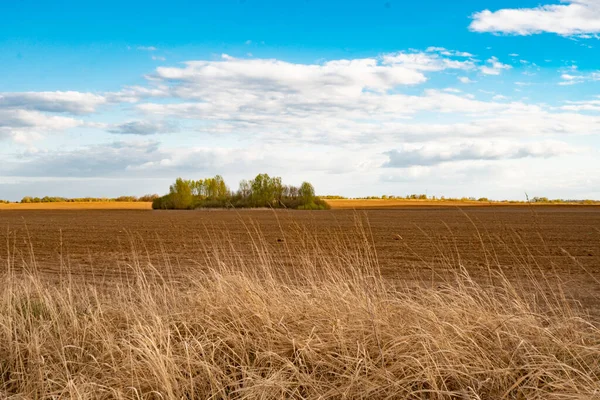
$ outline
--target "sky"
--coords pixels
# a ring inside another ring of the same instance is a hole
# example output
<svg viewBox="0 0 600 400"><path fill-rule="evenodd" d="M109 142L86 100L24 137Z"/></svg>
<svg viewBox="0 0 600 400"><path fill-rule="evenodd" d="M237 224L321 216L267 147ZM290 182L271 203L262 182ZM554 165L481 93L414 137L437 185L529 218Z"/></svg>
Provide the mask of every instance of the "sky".
<svg viewBox="0 0 600 400"><path fill-rule="evenodd" d="M263 173L282 177L287 184L313 183L318 193L351 196L424 194L451 197L482 197L523 200L528 196L574 199L600 199L600 0L551 0L378 1L297 0L145 1L0 0L0 199L18 200L25 196L106 197L166 192L176 177L198 179L221 174L234 191L239 181Z"/></svg>

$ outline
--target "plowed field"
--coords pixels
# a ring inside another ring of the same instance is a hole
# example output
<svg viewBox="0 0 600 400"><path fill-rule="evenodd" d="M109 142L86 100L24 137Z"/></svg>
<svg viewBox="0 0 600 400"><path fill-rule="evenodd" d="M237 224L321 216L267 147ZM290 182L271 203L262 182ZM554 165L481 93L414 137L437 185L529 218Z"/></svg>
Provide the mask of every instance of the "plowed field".
<svg viewBox="0 0 600 400"><path fill-rule="evenodd" d="M591 308L600 309L600 208L591 206L501 207L484 207L406 208L362 211L336 210L318 212L249 210L233 211L69 210L0 210L0 228L6 244L0 252L3 258L12 257L13 265L32 264L33 256L39 271L51 273L67 269L76 276L87 277L110 276L123 273L133 263L167 266L173 271L203 265L207 257L239 258L263 256L266 248L271 261L281 263L282 268L292 268L296 260L321 254L324 263L328 257L342 257L352 264L352 257L369 257L378 262L384 275L399 282L412 281L416 278L435 283L449 271L462 267L476 279L487 279L493 271L501 270L514 281L531 274L542 280L563 280L568 293Z"/></svg>

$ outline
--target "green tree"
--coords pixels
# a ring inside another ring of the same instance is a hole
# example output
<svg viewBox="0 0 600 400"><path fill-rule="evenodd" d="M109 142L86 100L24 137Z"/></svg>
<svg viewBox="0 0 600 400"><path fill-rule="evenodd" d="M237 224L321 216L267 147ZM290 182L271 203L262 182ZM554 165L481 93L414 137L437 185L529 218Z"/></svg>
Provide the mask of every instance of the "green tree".
<svg viewBox="0 0 600 400"><path fill-rule="evenodd" d="M181 178L177 178L176 182L170 186L170 195L173 206L176 209L190 209L193 205L193 201L192 186L191 181L186 181Z"/></svg>
<svg viewBox="0 0 600 400"><path fill-rule="evenodd" d="M274 198L273 190L273 186L270 178L268 174L258 174L250 183L252 190L252 200L253 206L263 207L267 206L271 204Z"/></svg>
<svg viewBox="0 0 600 400"><path fill-rule="evenodd" d="M215 197L219 199L225 199L228 197L228 193L229 191L222 176L218 175L216 175L214 179L215 185Z"/></svg>
<svg viewBox="0 0 600 400"><path fill-rule="evenodd" d="M303 182L300 187L299 190L299 196L303 205L308 205L314 203L315 195L315 190L313 186L313 185L308 182Z"/></svg>

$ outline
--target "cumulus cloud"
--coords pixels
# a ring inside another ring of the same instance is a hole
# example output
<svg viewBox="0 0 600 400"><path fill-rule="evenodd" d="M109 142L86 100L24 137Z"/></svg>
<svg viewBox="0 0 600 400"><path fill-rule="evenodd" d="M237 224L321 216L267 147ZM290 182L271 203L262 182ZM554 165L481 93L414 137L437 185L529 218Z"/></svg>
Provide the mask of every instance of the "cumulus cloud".
<svg viewBox="0 0 600 400"><path fill-rule="evenodd" d="M254 147L232 147L215 145L209 146L167 147L155 141L118 141L110 143L82 146L68 149L31 151L20 153L17 157L5 160L0 168L2 177L36 178L80 178L84 177L107 178L173 178L173 176L189 176L223 174L234 174L246 177L266 171L281 170L288 165L303 165L302 174L312 171L326 171L330 173L341 173L357 167L363 157L359 151L353 158L357 163L349 163L345 154L338 154L325 158L316 152L297 151L286 146L272 147L263 145Z"/></svg>
<svg viewBox="0 0 600 400"><path fill-rule="evenodd" d="M0 110L0 128L36 128L46 130L58 130L70 128L80 125L81 122L73 118L58 116L50 116L36 111L20 110Z"/></svg>
<svg viewBox="0 0 600 400"><path fill-rule="evenodd" d="M473 20L469 27L474 32L489 32L498 34L527 35L538 34L544 32L554 33L564 36L570 36L577 35L587 37L591 35L600 33L600 3L596 0L565 0L560 4L542 5L534 8L502 9L494 12L486 10L473 14Z"/></svg>
<svg viewBox="0 0 600 400"><path fill-rule="evenodd" d="M91 114L98 111L99 107L109 102L104 95L71 91L59 91L47 92L0 92L0 139L12 139L14 142L29 145L34 141L40 139L46 134L52 132L58 132L87 124L81 120L65 116L63 114L78 115ZM90 123L86 125L94 125Z"/></svg>
<svg viewBox="0 0 600 400"><path fill-rule="evenodd" d="M170 152L160 148L159 142L128 142L119 141L111 143L79 147L74 149L30 152L21 154L18 158L4 164L2 174L4 176L35 177L100 177L121 176L126 173L141 169L149 165L168 167L179 164L190 154L196 154L194 169L201 169L213 163L220 163L213 150L208 150L204 152L200 149L192 150L188 149L183 152ZM156 168L158 173L165 168Z"/></svg>
<svg viewBox="0 0 600 400"><path fill-rule="evenodd" d="M561 80L558 84L562 86L565 86L583 83L585 82L600 81L600 71L594 71L587 73L563 73L561 76ZM577 70L573 69L575 71Z"/></svg>
<svg viewBox="0 0 600 400"><path fill-rule="evenodd" d="M61 116L49 115L36 111L16 109L0 109L0 139L13 139L16 143L28 144L33 140L40 138L45 133L73 128L84 125L83 121L68 117Z"/></svg>
<svg viewBox="0 0 600 400"><path fill-rule="evenodd" d="M400 150L392 150L385 153L390 159L382 166L392 168L403 168L415 166L430 166L448 162L484 160L488 161L493 160L519 159L529 157L539 157L546 158L574 152L566 143L558 142L546 142L517 144L513 142L486 141L484 142L471 142L455 144L444 146L440 144L430 144L417 147L410 147Z"/></svg>
<svg viewBox="0 0 600 400"><path fill-rule="evenodd" d="M85 114L95 112L97 107L107 102L105 96L89 93L85 93L73 91L57 91L53 92L0 92L0 109L15 109L30 110L60 113Z"/></svg>
<svg viewBox="0 0 600 400"><path fill-rule="evenodd" d="M496 57L492 57L486 61L486 65L481 66L480 69L481 72L486 75L500 75L503 70L507 70L513 68L510 65L501 63Z"/></svg>
<svg viewBox="0 0 600 400"><path fill-rule="evenodd" d="M116 125L108 129L109 132L115 134L149 135L158 134L174 133L179 131L179 126L177 123L170 121L154 121L149 120L145 121L131 121Z"/></svg>
<svg viewBox="0 0 600 400"><path fill-rule="evenodd" d="M598 100L578 101L568 101L565 105L561 107L562 110L579 112L582 111L600 111L600 97Z"/></svg>
<svg viewBox="0 0 600 400"><path fill-rule="evenodd" d="M522 135L568 135L600 133L598 118L572 113L551 112L544 106L497 97L490 101L481 101L471 94L428 89L413 95L405 94L386 80L373 77L396 66L422 74L433 73L440 68L451 70L433 50L425 53L414 52L388 54L366 67L361 59L356 63L358 70L365 68L374 70L363 75L355 71L351 60L320 65L303 65L284 63L274 60L240 60L228 58L221 61L188 63L178 68L158 68L151 81L161 97L176 97L180 102L145 102L135 107L144 114L153 118L187 119L201 121L200 132L226 134L256 139L266 143L311 143L327 145L380 142L393 138L418 142L418 135L432 139L453 135L457 137L502 137ZM427 113L449 114L445 118L461 119L461 124L420 124L419 119ZM486 62L487 74L496 74L511 67L493 57ZM461 82L472 82L468 77L462 77ZM332 67L339 63L342 73ZM461 64L459 71L467 67ZM370 84L374 79L378 84Z"/></svg>
<svg viewBox="0 0 600 400"><path fill-rule="evenodd" d="M206 131L213 129L223 132L245 133L257 136L264 140L311 141L329 142L336 143L356 140L357 136L365 132L365 126L372 124L376 126L413 118L421 112L453 113L457 115L485 117L501 112L510 113L524 112L529 113L540 112L539 107L517 102L507 102L479 101L471 96L435 90L425 90L422 95L410 95L391 93L382 94L365 92L356 98L344 97L337 99L319 98L318 94L311 96L287 96L273 92L263 93L256 91L241 93L225 102L214 100L220 96L217 92L214 97L208 96L205 101L174 103L146 103L138 105L138 109L148 115L170 118L178 118L202 120Z"/></svg>
<svg viewBox="0 0 600 400"><path fill-rule="evenodd" d="M287 94L320 93L324 96L358 96L365 90L384 91L400 85L412 85L425 82L427 79L422 72L397 64L386 63L374 58L330 61L321 65L295 64L277 60L255 59L257 60L237 59L223 54L222 61L187 61L184 68L170 67L157 67L154 78L171 82L185 82L186 86L180 85L174 94L190 98L194 97L194 91L200 90L196 96L203 96L206 92L205 87L214 90L216 86L229 93L239 90L255 90L263 92L268 91Z"/></svg>

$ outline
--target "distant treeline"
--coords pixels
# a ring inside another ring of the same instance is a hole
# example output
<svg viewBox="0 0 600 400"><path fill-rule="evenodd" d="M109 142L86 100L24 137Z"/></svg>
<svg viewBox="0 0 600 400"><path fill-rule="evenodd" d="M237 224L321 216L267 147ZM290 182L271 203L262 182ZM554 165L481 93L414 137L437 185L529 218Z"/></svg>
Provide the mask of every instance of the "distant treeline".
<svg viewBox="0 0 600 400"><path fill-rule="evenodd" d="M185 180L179 177L174 184L170 186L170 190L168 194L153 200L153 209L184 209L207 208L260 208L264 207L273 208L283 208L305 210L319 210L328 209L329 205L315 194L315 190L312 184L304 181L299 187L288 185L283 185L281 177L271 177L267 174L259 174L253 180L242 180L236 193L230 190L220 175L210 178L198 180Z"/></svg>
<svg viewBox="0 0 600 400"><path fill-rule="evenodd" d="M33 197L27 196L22 199L19 203L45 203L68 202L74 203L91 202L151 202L160 196L156 194L149 195L139 197L133 196L122 196L115 198L95 198L91 197L79 198L74 198L56 197L46 196L41 198L39 197Z"/></svg>
<svg viewBox="0 0 600 400"><path fill-rule="evenodd" d="M360 197L347 197L336 195L331 195L321 196L321 198L330 200L339 199L370 200L424 200L433 201L466 202L480 202L499 203L522 204L532 203L543 204L600 204L600 201L596 200L582 199L551 199L547 197L534 197L530 199L520 201L518 200L492 200L486 197L482 197L478 198L474 197L460 197L460 198L440 196L429 196L425 194L411 194L404 196L388 195Z"/></svg>

